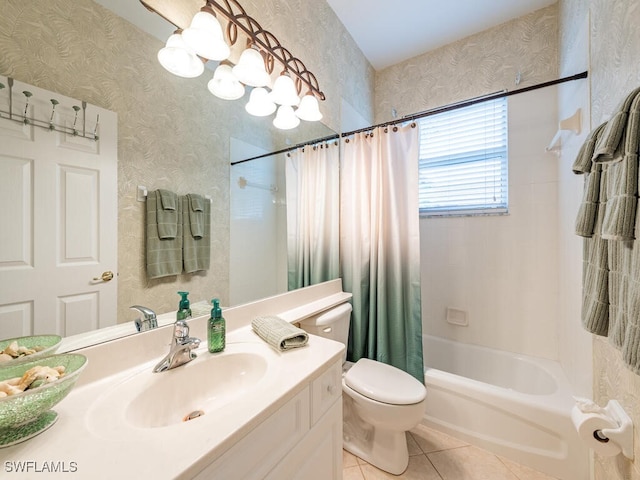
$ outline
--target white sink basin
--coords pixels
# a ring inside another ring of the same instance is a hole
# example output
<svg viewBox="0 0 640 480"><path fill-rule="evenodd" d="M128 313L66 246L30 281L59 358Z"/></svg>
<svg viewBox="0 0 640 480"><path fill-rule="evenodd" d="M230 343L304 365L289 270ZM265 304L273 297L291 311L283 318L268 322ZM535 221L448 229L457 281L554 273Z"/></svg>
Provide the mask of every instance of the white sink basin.
<svg viewBox="0 0 640 480"><path fill-rule="evenodd" d="M197 358L186 364L170 370L158 373L152 373L153 362L123 376L121 380L114 383L99 397L89 411L88 424L95 433L109 437L122 435L124 428L149 429L199 423L200 419L219 415L236 401L247 397L268 379L277 379L276 367L270 359L273 354L267 346L259 344L244 343L228 346L225 352L211 355L204 349L199 349Z"/></svg>
<svg viewBox="0 0 640 480"><path fill-rule="evenodd" d="M125 417L132 425L149 428L160 427L182 422L186 418L200 416L212 412L251 390L264 375L267 369L267 361L256 353L240 352L220 355L188 364L164 372L153 374L148 380L142 392L137 378L133 378L117 389L120 395L131 389L133 398L125 411Z"/></svg>

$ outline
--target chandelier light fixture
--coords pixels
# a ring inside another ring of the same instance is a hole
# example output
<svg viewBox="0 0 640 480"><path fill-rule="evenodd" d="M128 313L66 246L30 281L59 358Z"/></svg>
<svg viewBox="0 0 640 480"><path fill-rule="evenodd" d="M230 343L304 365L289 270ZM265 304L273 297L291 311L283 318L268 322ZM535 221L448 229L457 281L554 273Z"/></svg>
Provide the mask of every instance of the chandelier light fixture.
<svg viewBox="0 0 640 480"><path fill-rule="evenodd" d="M158 54L158 60L165 69L176 75L187 78L199 77L204 71L204 63L211 60L220 62L207 86L213 95L226 100L236 100L245 96L246 90L250 89L249 99L245 106L247 113L256 116L269 116L278 110L272 124L281 129L291 129L299 125L301 119L309 122L318 121L323 118L319 108L319 100L325 100L325 95L320 89L315 75L307 69L302 61L291 54L272 33L263 29L257 21L249 16L237 0L206 0L205 4L192 18L189 27L181 26L166 12L162 11L163 3L157 0L140 0L143 5L176 26L177 30L172 34ZM246 37L246 47L240 55L235 65L229 59L233 46L239 42L239 33ZM182 8L172 4L171 8ZM273 84L271 79L277 76Z"/></svg>

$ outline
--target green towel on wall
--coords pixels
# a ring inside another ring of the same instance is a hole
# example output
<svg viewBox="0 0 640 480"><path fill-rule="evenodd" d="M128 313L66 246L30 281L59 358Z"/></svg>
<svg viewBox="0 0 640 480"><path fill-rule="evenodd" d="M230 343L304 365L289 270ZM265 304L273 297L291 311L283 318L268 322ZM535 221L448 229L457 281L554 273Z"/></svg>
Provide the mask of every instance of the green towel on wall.
<svg viewBox="0 0 640 480"><path fill-rule="evenodd" d="M640 246L636 243L640 234L640 227L636 213L638 207L640 126L640 87L625 97L608 122L598 128L597 135L590 134L573 167L574 173L588 173L585 188L585 194L577 222L577 233L584 236L582 321L585 328L592 333L608 337L609 342L621 351L623 361L635 373L640 374ZM597 139L590 165L585 159L594 135Z"/></svg>
<svg viewBox="0 0 640 480"><path fill-rule="evenodd" d="M158 234L159 239L175 239L178 233L178 219L180 207L177 195L169 190L159 189L156 194L157 202L156 215Z"/></svg>
<svg viewBox="0 0 640 480"><path fill-rule="evenodd" d="M183 234L183 255L184 271L187 273L209 269L210 263L211 227L211 205L209 201L203 198L203 211L198 213L202 214L201 236L197 237L192 233L191 217L189 213L191 211L189 195L181 197L183 214L182 217L183 226L182 230Z"/></svg>
<svg viewBox="0 0 640 480"><path fill-rule="evenodd" d="M158 203L161 201L159 192L153 191L148 194L146 202L146 262L147 278L152 279L167 276L180 274L182 270L182 248L183 244L182 227L182 213L180 208L175 208L177 219L176 234L174 238L168 239L161 239L158 232L157 217Z"/></svg>
<svg viewBox="0 0 640 480"><path fill-rule="evenodd" d="M205 212L204 214L206 200L202 195L194 194L187 194L188 201L187 204L191 233L194 238L199 239L204 236L205 226Z"/></svg>

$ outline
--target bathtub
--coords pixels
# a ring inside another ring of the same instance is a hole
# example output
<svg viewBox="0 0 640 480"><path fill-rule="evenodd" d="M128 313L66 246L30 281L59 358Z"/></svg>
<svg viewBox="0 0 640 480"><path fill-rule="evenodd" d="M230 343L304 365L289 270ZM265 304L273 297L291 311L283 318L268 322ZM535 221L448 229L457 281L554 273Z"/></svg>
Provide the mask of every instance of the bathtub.
<svg viewBox="0 0 640 480"><path fill-rule="evenodd" d="M558 362L461 343L424 334L423 339L425 362L425 382L427 390L427 405L423 424L463 440L514 461L563 480L583 480L589 478L589 451L577 434L570 419L574 400L566 378Z"/></svg>

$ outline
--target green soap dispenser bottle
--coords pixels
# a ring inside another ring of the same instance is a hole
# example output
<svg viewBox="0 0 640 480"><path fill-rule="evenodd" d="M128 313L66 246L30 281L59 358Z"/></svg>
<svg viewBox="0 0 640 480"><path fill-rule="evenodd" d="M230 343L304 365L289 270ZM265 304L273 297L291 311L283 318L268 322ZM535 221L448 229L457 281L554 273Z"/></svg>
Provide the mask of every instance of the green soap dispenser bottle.
<svg viewBox="0 0 640 480"><path fill-rule="evenodd" d="M182 297L179 303L179 307L176 316L176 320L184 320L192 318L192 312L191 312L189 299L187 297L190 292L176 292Z"/></svg>
<svg viewBox="0 0 640 480"><path fill-rule="evenodd" d="M214 353L223 351L225 348L225 320L222 316L222 312L217 298L212 300L213 306L208 325L208 346L209 352Z"/></svg>

